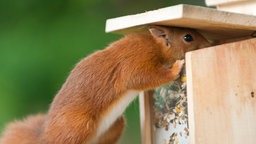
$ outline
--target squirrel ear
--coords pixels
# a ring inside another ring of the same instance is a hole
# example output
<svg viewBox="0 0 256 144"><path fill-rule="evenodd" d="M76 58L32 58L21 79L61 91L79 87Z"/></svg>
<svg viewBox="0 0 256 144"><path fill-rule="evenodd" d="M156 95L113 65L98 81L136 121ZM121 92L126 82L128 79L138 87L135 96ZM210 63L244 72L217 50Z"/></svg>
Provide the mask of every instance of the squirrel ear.
<svg viewBox="0 0 256 144"><path fill-rule="evenodd" d="M150 27L149 26L149 30L152 36L156 38L162 37L166 37L166 34L164 30L158 27L154 26Z"/></svg>

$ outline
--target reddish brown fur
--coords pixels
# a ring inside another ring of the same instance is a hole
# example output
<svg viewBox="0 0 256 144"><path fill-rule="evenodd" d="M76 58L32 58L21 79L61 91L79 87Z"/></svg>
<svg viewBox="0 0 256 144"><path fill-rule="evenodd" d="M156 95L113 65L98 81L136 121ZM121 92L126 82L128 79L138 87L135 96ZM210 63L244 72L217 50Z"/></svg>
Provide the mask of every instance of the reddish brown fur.
<svg viewBox="0 0 256 144"><path fill-rule="evenodd" d="M0 144L34 144L39 143L38 138L41 132L41 127L44 121L45 117L45 116L41 114L37 114L39 115L30 116L25 119L26 120L20 121L16 121L12 123L11 123L7 126L8 128L2 136L3 137L0 141Z"/></svg>
<svg viewBox="0 0 256 144"><path fill-rule="evenodd" d="M54 99L47 115L41 116L29 117L26 121L13 123L8 127L3 135L1 144L17 144L15 143L33 144L37 143L42 144L86 144L91 142L95 137L100 122L108 111L118 103L122 95L129 90L145 90L152 89L173 80L177 78L183 63L179 61L174 64L171 69L169 67L178 59L183 59L185 52L210 45L204 38L193 30L174 28L154 27L164 31L171 40L168 48L166 45L166 40L156 35L147 33L145 34L134 34L128 35L114 43L104 50L98 51L79 62L72 71L59 92ZM98 143L107 143L112 144L117 142L124 128L125 123L122 117L117 120L107 132L101 136ZM183 34L190 33L196 40L192 43L187 43L183 41ZM29 125L28 128L23 125Z"/></svg>
<svg viewBox="0 0 256 144"><path fill-rule="evenodd" d="M122 133L124 130L126 122L125 121L124 117L123 116L118 119L117 120L107 132L105 132L105 134L100 137L100 142L99 140L98 144L104 144L112 142L111 144L115 144L119 139L121 137Z"/></svg>

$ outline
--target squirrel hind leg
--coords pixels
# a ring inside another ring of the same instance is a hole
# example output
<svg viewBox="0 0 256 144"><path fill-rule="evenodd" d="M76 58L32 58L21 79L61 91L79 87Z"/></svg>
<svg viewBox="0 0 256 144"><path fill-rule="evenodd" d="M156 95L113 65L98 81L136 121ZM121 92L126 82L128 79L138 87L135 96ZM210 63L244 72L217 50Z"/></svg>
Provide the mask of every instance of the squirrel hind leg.
<svg viewBox="0 0 256 144"><path fill-rule="evenodd" d="M39 142L39 140L40 130L44 120L45 116L41 114L37 114L39 115L30 116L24 120L22 121L17 121L13 122L8 125L7 126L3 132L0 139L0 144L35 144Z"/></svg>

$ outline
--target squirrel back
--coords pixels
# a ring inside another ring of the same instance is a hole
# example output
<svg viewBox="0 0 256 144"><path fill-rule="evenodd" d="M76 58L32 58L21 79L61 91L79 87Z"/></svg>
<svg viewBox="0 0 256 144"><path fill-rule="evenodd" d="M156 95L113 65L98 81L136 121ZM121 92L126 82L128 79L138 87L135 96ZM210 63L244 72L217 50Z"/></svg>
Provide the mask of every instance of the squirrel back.
<svg viewBox="0 0 256 144"><path fill-rule="evenodd" d="M138 34L130 34L111 44L106 49L98 51L83 59L76 65L55 97L48 112L45 116L41 115L30 117L22 122L16 122L11 124L6 130L2 138L2 144L16 144L15 142L30 144L34 143L45 144L102 144L106 143L113 144L117 143L125 127L125 121L122 114L131 101L135 99L139 91L153 89L178 78L184 61L185 52L205 47L211 44L199 34L195 30L171 27L151 26L148 33Z"/></svg>

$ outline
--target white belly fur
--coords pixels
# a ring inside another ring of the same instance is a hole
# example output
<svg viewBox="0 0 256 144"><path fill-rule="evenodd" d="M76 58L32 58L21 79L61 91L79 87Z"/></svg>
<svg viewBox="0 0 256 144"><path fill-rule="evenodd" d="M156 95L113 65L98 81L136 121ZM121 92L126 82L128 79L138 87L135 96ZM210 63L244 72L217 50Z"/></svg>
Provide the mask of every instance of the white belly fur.
<svg viewBox="0 0 256 144"><path fill-rule="evenodd" d="M110 127L117 119L118 118L122 115L125 110L134 99L138 96L139 92L140 91L131 90L126 93L116 106L112 107L112 109L108 112L106 116L101 122L98 130L96 139L98 139L103 133L107 131Z"/></svg>

